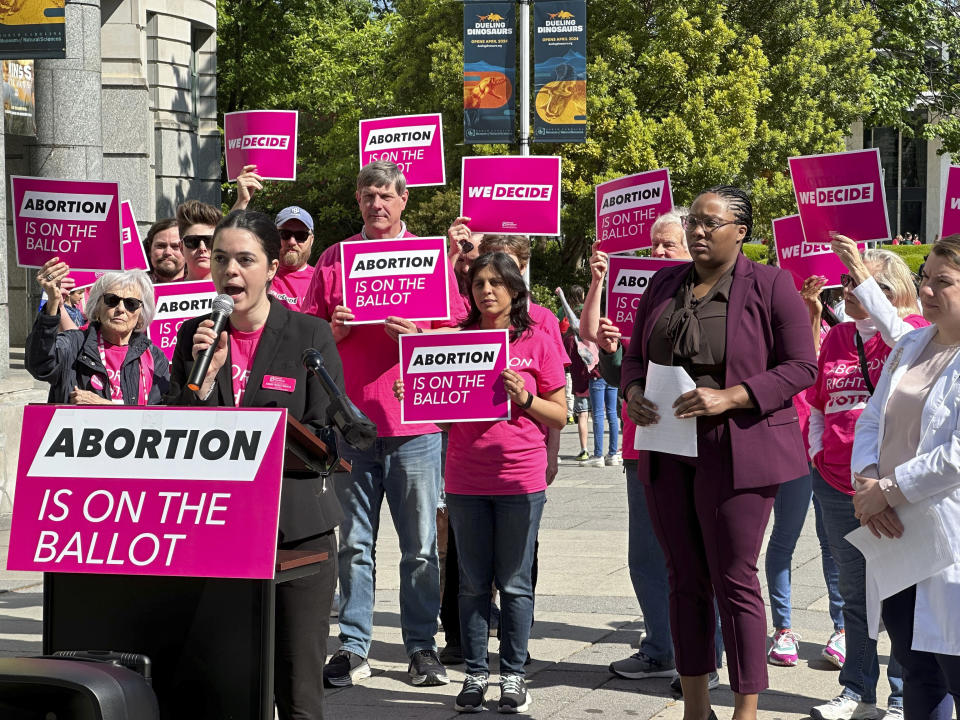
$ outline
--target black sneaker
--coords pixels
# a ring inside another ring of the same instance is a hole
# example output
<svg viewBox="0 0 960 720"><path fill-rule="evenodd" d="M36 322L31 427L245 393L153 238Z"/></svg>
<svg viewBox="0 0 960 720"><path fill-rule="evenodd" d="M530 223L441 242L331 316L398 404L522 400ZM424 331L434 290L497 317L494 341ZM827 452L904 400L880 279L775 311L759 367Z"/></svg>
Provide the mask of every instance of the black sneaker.
<svg viewBox="0 0 960 720"><path fill-rule="evenodd" d="M502 713L513 713L524 712L529 708L531 697L526 688L524 679L521 675L510 674L501 676L501 693L498 705L498 711Z"/></svg>
<svg viewBox="0 0 960 720"><path fill-rule="evenodd" d="M718 688L720 683L718 671L713 671L708 674L708 690L712 690ZM679 674L676 674L670 684L670 689L682 697L683 693L682 686Z"/></svg>
<svg viewBox="0 0 960 720"><path fill-rule="evenodd" d="M485 693L488 686L488 677L481 675L475 675L467 674L464 680L462 689L455 701L455 710L459 712L479 712L484 709Z"/></svg>
<svg viewBox="0 0 960 720"><path fill-rule="evenodd" d="M423 649L414 652L410 659L408 671L412 684L418 686L436 686L448 684L449 680L444 667L438 658L435 651Z"/></svg>
<svg viewBox="0 0 960 720"><path fill-rule="evenodd" d="M448 642L446 646L440 650L437 656L440 662L446 666L463 664L464 660L462 648L459 644Z"/></svg>
<svg viewBox="0 0 960 720"><path fill-rule="evenodd" d="M341 648L333 655L328 663L323 667L323 683L325 687L331 688L352 686L355 682L371 676L371 670L366 658Z"/></svg>

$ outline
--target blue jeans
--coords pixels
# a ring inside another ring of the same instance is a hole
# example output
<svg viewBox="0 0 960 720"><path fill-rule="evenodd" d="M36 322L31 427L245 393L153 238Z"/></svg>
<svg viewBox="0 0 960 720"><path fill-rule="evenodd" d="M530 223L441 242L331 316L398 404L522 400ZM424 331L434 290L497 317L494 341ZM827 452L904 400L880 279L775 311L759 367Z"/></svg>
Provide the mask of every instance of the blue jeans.
<svg viewBox="0 0 960 720"><path fill-rule="evenodd" d="M804 524L812 493L812 477L807 475L780 485L774 504L774 523L766 554L765 565L773 626L777 630L791 627L791 566L793 554ZM839 590L839 574L831 553L822 519L822 511L818 500L814 498L814 504L817 536L820 544L822 568L829 599L829 611L836 632L844 629L842 609L843 603Z"/></svg>
<svg viewBox="0 0 960 720"><path fill-rule="evenodd" d="M625 465L628 506L628 566L631 579L644 621L645 635L640 644L640 651L662 664L669 666L674 664L674 651L669 618L669 582L664 554L651 524L645 491L638 478L636 464L628 461ZM718 668L722 666L723 643L719 618L717 614L715 638L716 664Z"/></svg>
<svg viewBox="0 0 960 720"><path fill-rule="evenodd" d="M852 497L830 486L815 468L811 472L813 492L820 504L831 553L839 572L839 588L843 603L843 616L845 629L846 657L838 679L845 695L868 703L877 703L876 691L880 673L876 641L869 638L867 630L865 587L865 560L862 554L843 537L861 525L855 516ZM886 671L891 690L887 706L902 706L903 688L902 669L892 654Z"/></svg>
<svg viewBox="0 0 960 720"><path fill-rule="evenodd" d="M500 594L500 675L509 674L524 675L534 608L532 573L535 543L546 498L544 491L522 495L447 495L447 506L456 539L460 576L459 596L461 641L467 674L488 675L488 642L491 582L495 582Z"/></svg>
<svg viewBox="0 0 960 720"><path fill-rule="evenodd" d="M618 452L619 444L619 425L617 387L609 385L601 378L591 378L589 388L590 405L593 421L594 445L594 457L603 457L604 416L606 416L609 433L609 454L612 455Z"/></svg>
<svg viewBox="0 0 960 720"><path fill-rule="evenodd" d="M339 565L340 600L339 621L341 647L366 658L371 645L376 572L375 552L382 502L386 498L398 536L401 554L399 602L402 639L408 656L421 649L434 650L440 601L439 573L436 537L436 516L440 487L441 433L427 435L378 438L369 450L361 452L340 442L341 456L353 464L350 475L335 475L337 495L345 516L340 528Z"/></svg>

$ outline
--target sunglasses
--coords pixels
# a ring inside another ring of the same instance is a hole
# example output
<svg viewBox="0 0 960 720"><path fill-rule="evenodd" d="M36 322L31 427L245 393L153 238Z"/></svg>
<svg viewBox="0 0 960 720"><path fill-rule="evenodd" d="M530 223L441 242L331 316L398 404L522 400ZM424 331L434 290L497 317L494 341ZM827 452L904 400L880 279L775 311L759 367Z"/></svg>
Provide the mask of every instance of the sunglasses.
<svg viewBox="0 0 960 720"><path fill-rule="evenodd" d="M130 297L122 297L112 293L105 293L102 298L104 305L108 308L116 308L122 300L124 307L128 312L133 313L140 309L144 305L141 299Z"/></svg>
<svg viewBox="0 0 960 720"><path fill-rule="evenodd" d="M855 287L856 285L853 278L848 274L841 274L840 279L841 285L844 287ZM893 294L893 288L889 285L883 282L877 281L877 285L884 294Z"/></svg>
<svg viewBox="0 0 960 720"><path fill-rule="evenodd" d="M202 241L207 248L210 248L212 243L213 235L187 235L182 238L183 245L190 250L196 250Z"/></svg>
<svg viewBox="0 0 960 720"><path fill-rule="evenodd" d="M309 238L310 232L306 230L301 230L279 229L279 233L282 240L286 241L292 237L295 238L298 244L303 244Z"/></svg>
<svg viewBox="0 0 960 720"><path fill-rule="evenodd" d="M458 244L459 244L462 253L468 253L474 250L476 246L472 242L468 240L460 240Z"/></svg>

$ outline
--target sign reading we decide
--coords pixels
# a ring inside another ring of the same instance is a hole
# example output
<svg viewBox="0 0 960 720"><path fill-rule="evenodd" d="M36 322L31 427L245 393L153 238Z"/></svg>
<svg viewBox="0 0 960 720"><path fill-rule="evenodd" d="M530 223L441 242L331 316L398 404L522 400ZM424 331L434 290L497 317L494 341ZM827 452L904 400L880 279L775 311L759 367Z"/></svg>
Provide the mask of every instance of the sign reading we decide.
<svg viewBox="0 0 960 720"><path fill-rule="evenodd" d="M149 408L46 406L25 406L7 569L12 570L116 574L248 578L273 578L286 418L286 409Z"/></svg>

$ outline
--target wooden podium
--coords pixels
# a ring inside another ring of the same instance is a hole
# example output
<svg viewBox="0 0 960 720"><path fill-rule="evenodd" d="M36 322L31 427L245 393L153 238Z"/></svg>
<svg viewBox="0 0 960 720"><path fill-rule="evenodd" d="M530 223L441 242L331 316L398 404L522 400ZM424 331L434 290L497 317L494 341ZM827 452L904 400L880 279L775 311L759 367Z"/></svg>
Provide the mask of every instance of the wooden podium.
<svg viewBox="0 0 960 720"><path fill-rule="evenodd" d="M320 571L322 563L330 561L326 553L278 550L273 579L241 579L64 573L44 573L43 652L48 655L61 650L114 650L145 654L152 660L153 684L163 720L274 720L273 683L275 585ZM329 446L295 420L288 418L284 470L299 471L324 467L324 473L350 469Z"/></svg>

